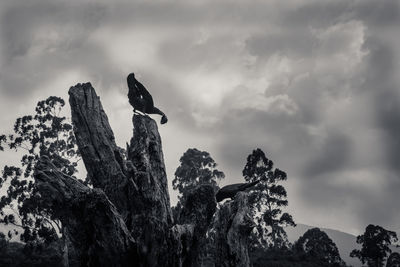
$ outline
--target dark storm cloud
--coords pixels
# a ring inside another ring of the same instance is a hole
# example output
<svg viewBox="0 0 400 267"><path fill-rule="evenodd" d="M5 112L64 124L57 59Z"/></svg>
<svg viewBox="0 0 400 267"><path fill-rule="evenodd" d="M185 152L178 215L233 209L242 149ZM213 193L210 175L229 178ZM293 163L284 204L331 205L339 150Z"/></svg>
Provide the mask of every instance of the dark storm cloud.
<svg viewBox="0 0 400 267"><path fill-rule="evenodd" d="M400 4L397 0L377 1L370 0L368 1L357 1L357 6L353 9L356 16L365 21L369 25L373 27L378 27L393 26L393 23L399 22L400 16Z"/></svg>
<svg viewBox="0 0 400 267"><path fill-rule="evenodd" d="M277 79L284 79L265 88L265 102L271 97L286 93L298 108L294 116L272 117L272 109L264 112L257 109L235 109L235 102L227 96L217 113L225 114L213 128L219 145L216 153L220 155L225 166L229 166L231 173L238 179L246 157L255 147L261 147L282 169L287 170L289 174L302 180L301 195L316 207L329 206L336 210L344 217L356 210L357 223L367 224L369 220L392 226L398 218L395 212L395 193L400 190L394 183L392 189L379 190L379 184L385 184L395 173L381 172L382 162L391 163L392 167L398 166L399 137L398 94L394 86L399 84L389 74L396 66L390 66L390 62L399 61L395 55L379 55L368 44L372 38L382 38L376 30L375 20L389 11L388 7L382 8L381 4L374 6L372 2L364 3L374 10L367 13L363 1L341 1L332 3L311 3L287 13L283 13L288 20L274 21L275 29L270 32L252 34L246 41L246 50L256 57L256 63L259 67L276 55L302 60L304 69ZM377 181L376 188L365 188L361 186L350 186L345 182L337 184L333 181L342 179L351 181L358 175L362 176L369 169ZM383 133L375 138L385 140L383 144L369 144L364 134L378 125ZM373 147L386 151L386 159L372 156L367 163L361 161L365 154L380 154ZM390 18L383 25L387 25L396 20L396 12L390 12ZM369 190L380 192L373 199ZM358 199L370 199L365 206ZM384 209L378 207L388 206L388 212L383 215ZM348 109L340 111L340 105L345 105ZM373 207L373 211L363 208L369 205ZM309 182L305 181L309 177L315 177ZM377 115L376 122L370 121ZM317 189L319 193L310 193ZM378 200L380 194L385 197ZM388 6L395 7L392 2ZM384 105L385 99L390 99ZM376 102L376 107L370 105Z"/></svg>
<svg viewBox="0 0 400 267"><path fill-rule="evenodd" d="M224 25L233 28L237 26L242 27L248 25L252 26L256 23L266 24L282 15L280 12L287 12L287 8L292 4L288 3L281 3L281 1L271 1L268 3L261 1L254 1L247 3L243 2L221 1L216 2L208 1L200 1L196 2L190 1L155 1L151 2L143 1L137 1L133 4L128 2L123 1L111 8L113 16L118 16L118 19L108 21L118 26L125 23L133 23L133 25L150 26L161 26L160 25L182 28L188 27L211 26L217 29ZM274 6L273 10L270 5Z"/></svg>
<svg viewBox="0 0 400 267"><path fill-rule="evenodd" d="M353 145L363 132L348 132L347 141L339 143L337 147L332 145L323 149L325 157L319 158L320 154L310 157L309 163L304 166L312 173L319 173L311 185L304 182L301 191L308 201L322 207L339 207L339 199L345 199L346 212L352 210L359 225L371 223L381 224L396 230L399 222L397 199L400 190L399 181L399 164L400 108L399 81L396 74L399 69L399 60L396 42L398 42L393 26L398 22L398 14L399 10L397 1L389 1L385 3L369 1L367 2L359 1L346 10L347 14L352 14L348 18L361 20L367 27L367 35L362 48L369 53L365 57L363 65L359 65L359 71L357 75L363 82L352 89L356 100L353 112L364 110L370 120L366 126L364 132L373 130L381 142L378 147L383 153L384 158L375 157L375 161L371 159L368 166L359 160L364 156L359 153L380 154L379 150L374 149L375 145L364 141L362 152ZM346 182L340 183L332 183L338 176ZM343 212L343 208L338 210L338 214ZM352 181L359 181L351 186ZM339 162L334 160L335 158L339 158ZM366 189L365 184L370 184ZM347 120L343 116L342 121Z"/></svg>
<svg viewBox="0 0 400 267"><path fill-rule="evenodd" d="M297 58L300 57L307 57L311 56L316 41L314 37L312 36L311 31L298 31L296 28L291 31L280 32L269 34L260 34L253 36L247 41L247 45L250 53L256 55L263 57L268 57L276 53L278 53Z"/></svg>
<svg viewBox="0 0 400 267"><path fill-rule="evenodd" d="M396 80L399 68L399 58L390 47L376 40L371 42L367 45L371 46L371 55L369 58L369 62L368 77L365 84L367 88L373 92L374 99L374 103L376 126L382 131L385 144L386 156L387 156L386 160L388 167L398 172L400 169L400 159L399 155L400 147L400 86Z"/></svg>
<svg viewBox="0 0 400 267"><path fill-rule="evenodd" d="M351 145L351 141L348 137L341 133L331 132L324 141L323 145L317 148L317 151L312 151L310 157L309 162L304 168L304 178L312 178L326 173L333 172L339 170L343 170L348 167L349 161L349 157L352 150Z"/></svg>
<svg viewBox="0 0 400 267"><path fill-rule="evenodd" d="M103 62L93 62L99 57L104 58L103 53L94 45L86 45L90 33L98 27L100 18L104 15L104 8L98 5L90 4L83 6L70 6L46 1L44 2L16 4L2 10L1 25L0 29L2 42L1 80L0 89L5 95L17 97L27 96L34 90L40 90L37 85L52 79L78 65L81 67L90 61L93 67L99 66Z"/></svg>
<svg viewBox="0 0 400 267"><path fill-rule="evenodd" d="M297 189L304 197L304 205L310 208L305 212L314 217L323 216L320 221L331 227L335 227L345 229L349 232L353 224L357 229L360 234L368 224L378 224L392 230L398 230L398 222L400 218L398 211L398 202L394 201L398 198L398 192L391 187L399 188L398 182L387 184L383 181L382 176L388 175L383 172L368 172L356 174L360 177L350 176L348 172L338 172L334 175L342 177L343 183L334 183L332 175L322 175L312 181L312 183L302 183ZM371 177L366 177L369 173ZM353 178L357 178L356 183ZM347 216L348 212L352 216Z"/></svg>
<svg viewBox="0 0 400 267"><path fill-rule="evenodd" d="M42 30L49 35L53 35L55 30L60 35L59 39L49 37L48 43L43 44L49 50L54 48L65 51L81 46L85 40L87 34L98 26L100 18L104 16L105 9L101 6L93 4L88 4L83 7L74 5L70 6L63 4L50 2L45 2L17 4L3 11L1 22L2 37L3 37L4 54L8 60L12 60L14 57L26 55L30 47L38 41L47 41L45 40L37 40L41 37L34 36L38 33L43 34Z"/></svg>
<svg viewBox="0 0 400 267"><path fill-rule="evenodd" d="M376 100L381 102L376 104L377 114L378 119L377 123L382 129L384 133L385 145L386 143L387 159L388 165L398 173L400 170L400 159L399 155L400 147L400 106L399 93L395 91L389 91L379 95Z"/></svg>
<svg viewBox="0 0 400 267"><path fill-rule="evenodd" d="M307 131L304 125L297 123L296 117L292 117L285 114L272 114L268 112L259 111L248 109L242 110L234 110L225 115L220 125L212 131L219 140L217 149L217 153L223 161L224 166L228 166L236 181L241 179L241 172L246 162L247 156L251 153L253 149L260 148L266 153L267 157L274 161L275 166L288 172L290 178L301 161L302 154L313 141L312 137Z"/></svg>

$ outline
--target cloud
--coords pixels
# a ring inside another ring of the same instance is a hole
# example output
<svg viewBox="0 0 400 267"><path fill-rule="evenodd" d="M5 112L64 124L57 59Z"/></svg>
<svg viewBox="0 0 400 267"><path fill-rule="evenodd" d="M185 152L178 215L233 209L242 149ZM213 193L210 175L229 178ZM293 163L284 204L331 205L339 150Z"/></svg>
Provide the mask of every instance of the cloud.
<svg viewBox="0 0 400 267"><path fill-rule="evenodd" d="M0 90L4 95L21 99L27 96L32 92L40 89L41 82L56 78L64 72L68 72L72 69L84 68L86 63L89 69L105 64L101 60L103 53L95 44L87 44L91 33L99 26L99 21L103 14L104 10L100 5L90 4L83 7L71 6L46 1L35 3L21 3L13 5L2 11L1 26L2 51Z"/></svg>
<svg viewBox="0 0 400 267"><path fill-rule="evenodd" d="M365 82L366 88L370 91L373 98L372 108L374 109L375 128L376 126L381 133L384 143L386 154L386 165L398 173L400 166L399 156L400 146L400 103L399 80L397 76L399 68L398 54L399 48L396 52L396 46L393 42L392 46L381 42L381 40L372 40L368 44L373 52L369 58L368 75Z"/></svg>
<svg viewBox="0 0 400 267"><path fill-rule="evenodd" d="M323 144L318 147L317 151L313 151L310 156L309 162L304 168L304 176L307 178L314 177L322 175L326 173L333 173L338 170L342 170L347 168L349 163L349 155L352 150L351 146L351 142L349 138L342 134L333 132L329 134L323 142Z"/></svg>

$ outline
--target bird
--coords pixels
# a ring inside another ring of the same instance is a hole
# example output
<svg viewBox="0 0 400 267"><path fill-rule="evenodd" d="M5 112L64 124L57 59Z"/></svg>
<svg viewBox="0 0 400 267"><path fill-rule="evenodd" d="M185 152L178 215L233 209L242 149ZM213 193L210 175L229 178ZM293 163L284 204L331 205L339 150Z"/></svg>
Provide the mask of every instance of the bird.
<svg viewBox="0 0 400 267"><path fill-rule="evenodd" d="M233 184L225 186L218 190L215 196L216 196L216 198L217 202L221 202L223 200L227 198L229 198L233 199L238 192L243 191L255 185L261 181L262 180L258 180L250 183L241 183Z"/></svg>
<svg viewBox="0 0 400 267"><path fill-rule="evenodd" d="M152 96L144 86L135 77L134 73L130 73L127 78L128 88L128 95L129 103L133 106L134 112L139 111L143 113L152 114L157 114L162 116L161 120L161 124L165 124L168 120L167 116L160 110L154 106L154 102Z"/></svg>

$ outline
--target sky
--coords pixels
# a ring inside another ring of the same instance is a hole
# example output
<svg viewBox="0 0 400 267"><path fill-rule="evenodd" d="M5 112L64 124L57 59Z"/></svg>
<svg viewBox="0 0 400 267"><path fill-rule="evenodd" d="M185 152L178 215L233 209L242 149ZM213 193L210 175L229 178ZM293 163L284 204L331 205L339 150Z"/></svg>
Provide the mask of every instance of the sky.
<svg viewBox="0 0 400 267"><path fill-rule="evenodd" d="M172 203L176 203L177 197L171 185L180 157L189 147L208 151L226 177L219 185L244 181L242 171L247 157L255 148L261 148L276 167L288 173L288 180L283 183L288 192L289 205L286 211L292 214L296 222L358 234L362 233L368 224L378 224L390 230L400 231L399 193L400 183L400 0L372 1L368 0L214 1L62 1L55 0L19 1L0 1L0 133L10 132L16 117L32 113L37 102L53 94L68 100L68 89L75 84L90 81L100 97L119 145L123 147L132 135L131 117L132 109L128 102L126 76L132 71L152 94L156 105L168 115L169 123L159 126L168 176ZM1 153L0 161L1 166L18 158L13 153Z"/></svg>

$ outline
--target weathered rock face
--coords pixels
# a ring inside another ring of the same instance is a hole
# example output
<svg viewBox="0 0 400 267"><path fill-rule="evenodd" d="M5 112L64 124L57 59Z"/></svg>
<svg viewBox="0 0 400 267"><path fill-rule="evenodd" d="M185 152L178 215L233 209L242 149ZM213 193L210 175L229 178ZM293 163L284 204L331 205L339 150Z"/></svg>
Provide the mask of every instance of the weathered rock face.
<svg viewBox="0 0 400 267"><path fill-rule="evenodd" d="M155 121L147 116L137 115L133 116L133 136L127 148L126 154L116 145L113 133L99 98L90 83L74 85L69 91L73 125L77 143L89 176L93 184L93 190L75 179L60 173L48 158L42 158L36 168L36 180L39 191L51 205L54 217L60 220L65 228L67 237L74 248L81 266L200 266L199 253L205 243L205 235L217 206L213 187L209 185L201 185L189 192L184 206L179 217L179 224L174 224L171 209L162 149L162 144ZM238 194L234 202L226 204L219 212L218 235L216 257L219 257L217 266L248 266L247 241L250 226L246 224L247 198L245 194Z"/></svg>
<svg viewBox="0 0 400 267"><path fill-rule="evenodd" d="M77 180L62 173L51 163L50 159L46 157L42 157L36 167L35 178L40 191L46 201L51 204L51 207L54 212L54 217L59 218L63 225L66 226L67 234L81 262L88 266L127 266L138 259L135 241L130 234L122 218L103 191L96 189L92 190Z"/></svg>
<svg viewBox="0 0 400 267"><path fill-rule="evenodd" d="M131 193L135 193L136 189L136 185L132 181L124 164L120 148L116 146L114 135L102 106L99 98L90 83L80 84L70 88L69 93L70 97L69 101L71 108L72 120L74 127L74 132L82 158L89 176L93 184L94 188L102 189L124 217L129 213L127 195L120 193L127 190Z"/></svg>
<svg viewBox="0 0 400 267"><path fill-rule="evenodd" d="M127 152L127 159L125 160L120 148L115 143L115 139L107 118L99 99L90 83L77 85L69 90L70 101L74 131L80 151L89 175L93 182L94 187L103 190L110 200L117 208L133 238L137 240L139 252L145 266L155 266L165 263L165 256L168 250L166 237L172 222L172 217L160 136L156 124L151 118L143 116L133 116L134 131L132 140Z"/></svg>
<svg viewBox="0 0 400 267"><path fill-rule="evenodd" d="M181 260L180 266L201 266L200 252L202 251L202 247L205 245L206 233L216 209L216 202L214 194L214 187L210 185L199 185L188 193L184 206L178 218L180 225L175 225L173 229L174 237L181 241L177 244L183 244L182 248L178 248L179 256Z"/></svg>
<svg viewBox="0 0 400 267"><path fill-rule="evenodd" d="M169 252L168 243L168 233L173 221L168 190L167 179L164 163L161 139L159 135L156 122L147 116L135 115L133 118L134 131L133 136L127 150L129 164L133 165L132 167L133 173L132 178L138 189L138 193L133 195L129 193L130 215L130 219L126 221L128 226L131 230L133 237L137 239L140 246L140 251L144 255L146 260L145 264L149 266L159 266L165 264L166 256Z"/></svg>
<svg viewBox="0 0 400 267"><path fill-rule="evenodd" d="M250 266L250 261L248 251L249 236L254 226L250 216L250 210L248 202L248 195L244 192L238 192L234 200L224 203L216 215L215 226L215 266L238 266L242 267L246 266Z"/></svg>
<svg viewBox="0 0 400 267"><path fill-rule="evenodd" d="M140 193L140 199L135 199L135 205L139 200L145 207L140 208L137 212L146 217L155 217L164 224L171 225L173 220L170 206L170 202L167 179L164 163L161 139L159 135L156 122L149 117L138 115L133 116L134 133L130 143L127 149L128 159L133 165L135 172L133 176L133 180L137 186Z"/></svg>

